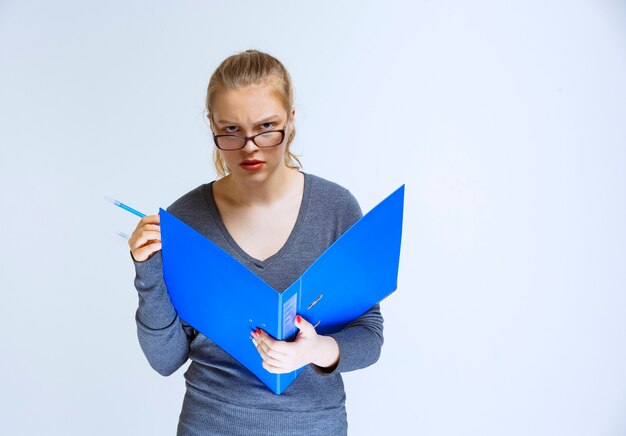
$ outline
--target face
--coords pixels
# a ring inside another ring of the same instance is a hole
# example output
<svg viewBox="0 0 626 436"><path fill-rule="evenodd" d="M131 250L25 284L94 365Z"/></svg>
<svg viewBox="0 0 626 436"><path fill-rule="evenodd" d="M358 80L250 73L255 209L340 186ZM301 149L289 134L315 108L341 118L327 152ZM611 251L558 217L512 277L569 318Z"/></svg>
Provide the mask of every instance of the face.
<svg viewBox="0 0 626 436"><path fill-rule="evenodd" d="M293 110L289 116L289 126L285 127L288 113L272 85L254 85L243 88L232 90L223 90L217 93L213 106L213 112L209 117L211 121L211 127L215 135L231 134L241 136L251 136L267 131L285 129L285 137L282 143L273 147L259 147L250 140L246 144L242 150L217 150L221 154L233 177L243 178L247 181L254 181L259 182L274 174L287 170L285 163L285 156L287 139L295 112Z"/></svg>

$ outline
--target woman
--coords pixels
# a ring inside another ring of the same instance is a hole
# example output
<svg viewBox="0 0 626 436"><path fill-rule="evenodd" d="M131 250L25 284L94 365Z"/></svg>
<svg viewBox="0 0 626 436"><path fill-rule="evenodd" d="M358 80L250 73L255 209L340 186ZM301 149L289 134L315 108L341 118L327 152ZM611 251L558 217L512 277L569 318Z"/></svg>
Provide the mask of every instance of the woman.
<svg viewBox="0 0 626 436"><path fill-rule="evenodd" d="M214 159L220 179L190 191L171 205L168 210L211 240L278 291L285 290L344 232L362 216L359 204L345 188L316 176L301 172L299 162L289 149L295 135L295 113L290 76L282 64L270 55L252 49L225 59L210 78L205 106L216 146ZM281 395L275 395L256 377L207 338L178 317L167 293L162 274L159 215L142 217L129 242L136 271L135 286L139 295L139 306L136 314L139 342L151 366L162 375L170 375L191 358L191 363L185 374L187 388L178 425L179 435L339 435L347 433L345 394L341 373L369 366L378 359L383 341L383 321L378 304L339 332L326 336L318 335L312 325L298 315L294 321L300 332L294 342L277 341L261 330L252 333L253 343L262 358L264 368L273 373L286 373L305 366L304 370Z"/></svg>

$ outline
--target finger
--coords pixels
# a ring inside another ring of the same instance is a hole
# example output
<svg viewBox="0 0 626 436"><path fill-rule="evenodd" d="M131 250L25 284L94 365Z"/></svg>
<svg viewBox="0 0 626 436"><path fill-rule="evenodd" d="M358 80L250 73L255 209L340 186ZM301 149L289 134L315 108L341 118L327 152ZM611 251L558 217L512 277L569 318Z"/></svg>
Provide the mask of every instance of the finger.
<svg viewBox="0 0 626 436"><path fill-rule="evenodd" d="M257 346L257 350L259 353L263 361L264 362L272 366L279 368L285 367L285 363L279 360L273 358L266 353L261 346Z"/></svg>
<svg viewBox="0 0 626 436"><path fill-rule="evenodd" d="M161 241L161 233L157 231L142 231L137 237L132 240L131 248L139 248L143 246L151 241Z"/></svg>
<svg viewBox="0 0 626 436"><path fill-rule="evenodd" d="M268 372L276 374L282 374L290 372L293 372L289 369L276 367L264 362L262 364L263 368L267 370Z"/></svg>
<svg viewBox="0 0 626 436"><path fill-rule="evenodd" d="M264 331L259 329L258 328L256 332L257 336L257 341L261 341L267 345L271 349L277 352L284 354L289 354L289 344L283 341L278 341L273 338Z"/></svg>
<svg viewBox="0 0 626 436"><path fill-rule="evenodd" d="M261 339L259 339L258 342L258 347L268 356L274 359L281 361L285 360L287 356L287 354L281 352L271 348L270 346Z"/></svg>
<svg viewBox="0 0 626 436"><path fill-rule="evenodd" d="M162 243L159 241L155 241L150 243L149 243L137 248L134 250L132 250L133 254L141 257L148 256L162 248Z"/></svg>
<svg viewBox="0 0 626 436"><path fill-rule="evenodd" d="M157 213L156 215L147 215L141 218L139 222L136 227L136 229L138 229L143 226L147 224L159 224L160 222L160 217Z"/></svg>
<svg viewBox="0 0 626 436"><path fill-rule="evenodd" d="M157 215L146 215L140 219L137 225L135 230L136 230L147 224L158 224L160 219L161 218Z"/></svg>
<svg viewBox="0 0 626 436"><path fill-rule="evenodd" d="M160 225L156 224L146 224L140 228L143 231L155 231L160 232Z"/></svg>
<svg viewBox="0 0 626 436"><path fill-rule="evenodd" d="M156 243L149 244L137 249L138 250L131 251L134 259L139 262L147 260L152 254L160 250L161 250L162 246L161 242L154 242Z"/></svg>
<svg viewBox="0 0 626 436"><path fill-rule="evenodd" d="M252 336L261 347L271 356L279 359L283 358L287 355L281 346L282 341L277 341L265 332L259 328L256 329L258 330L250 332Z"/></svg>
<svg viewBox="0 0 626 436"><path fill-rule="evenodd" d="M300 315L297 315L294 320L294 322L295 326L299 329L301 333L306 334L311 334L315 333L315 327Z"/></svg>
<svg viewBox="0 0 626 436"><path fill-rule="evenodd" d="M257 351L261 357L263 361L270 363L272 366L281 367L283 366L282 359L271 356L268 352L267 345L263 344L262 341L258 340L258 334L256 340L254 336L251 337Z"/></svg>
<svg viewBox="0 0 626 436"><path fill-rule="evenodd" d="M156 226L156 230L152 230L144 231L143 227L135 230L129 239L128 244L131 250L138 248L152 241L160 241L161 239L160 227ZM149 226L154 226L153 224Z"/></svg>

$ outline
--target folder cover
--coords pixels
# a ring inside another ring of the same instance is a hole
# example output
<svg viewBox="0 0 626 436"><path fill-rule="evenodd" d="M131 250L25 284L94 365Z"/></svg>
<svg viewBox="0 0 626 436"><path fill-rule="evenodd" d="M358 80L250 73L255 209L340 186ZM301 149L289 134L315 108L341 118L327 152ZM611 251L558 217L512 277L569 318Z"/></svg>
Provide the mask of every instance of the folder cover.
<svg viewBox="0 0 626 436"><path fill-rule="evenodd" d="M330 334L340 330L396 290L401 242L404 195L404 184L346 231L291 285L281 293L274 289L210 240L165 210L160 209L163 269L164 279L173 304L180 318L202 333L252 372L276 394L281 394L303 369L285 374L273 374L262 368L262 360L250 339L250 331L259 327L278 340L287 340L296 334L294 319L297 313L315 326L318 334Z"/></svg>

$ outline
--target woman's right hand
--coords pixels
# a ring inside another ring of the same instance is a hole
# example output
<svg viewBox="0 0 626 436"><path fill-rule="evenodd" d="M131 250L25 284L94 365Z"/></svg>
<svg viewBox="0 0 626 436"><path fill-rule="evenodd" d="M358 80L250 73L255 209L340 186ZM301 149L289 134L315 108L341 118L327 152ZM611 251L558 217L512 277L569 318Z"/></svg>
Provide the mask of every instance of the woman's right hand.
<svg viewBox="0 0 626 436"><path fill-rule="evenodd" d="M149 215L142 217L135 230L131 236L128 242L133 259L138 262L142 262L150 258L153 254L161 249L160 218L158 214L156 215Z"/></svg>

